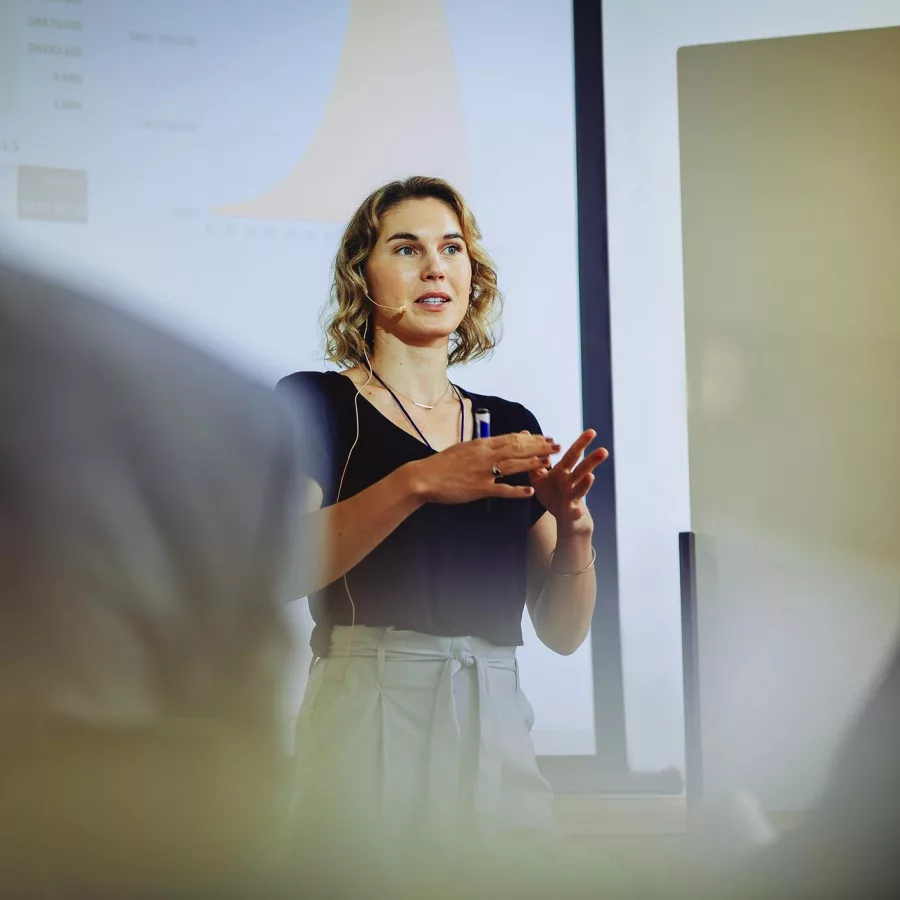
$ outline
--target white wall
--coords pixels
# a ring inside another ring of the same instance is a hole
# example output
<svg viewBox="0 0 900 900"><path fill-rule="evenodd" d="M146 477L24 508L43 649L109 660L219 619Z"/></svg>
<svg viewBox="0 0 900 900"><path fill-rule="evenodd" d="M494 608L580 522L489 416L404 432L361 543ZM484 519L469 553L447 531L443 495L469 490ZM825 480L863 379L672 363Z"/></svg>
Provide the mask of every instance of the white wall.
<svg viewBox="0 0 900 900"><path fill-rule="evenodd" d="M629 752L633 767L642 770L683 762L683 740L673 738L682 710L677 533L692 527L689 473L677 74L676 53L681 46L895 25L900 23L900 4L891 0L840 2L743 0L725 3L714 0L604 0L604 32L613 364L621 605ZM790 590L791 575L802 563L804 550L782 542L767 555L768 574L778 582L776 591L734 593L729 610L701 608L701 677L707 685L741 682L743 711L724 701L704 712L704 740L715 756L708 775L710 788L743 784L758 792L769 807L787 809L806 803L824 774L835 739L885 647L884 618L858 626L847 642L847 677L806 642L798 657L799 636L828 636L818 644L833 654L855 613L850 592L871 581L867 590L885 606L891 587L868 569L847 580L843 601L815 605L809 579L804 583L805 599L787 612L776 601ZM786 727L798 733L790 760L765 751ZM836 698L835 709L820 708L814 723L803 720L810 703L827 695ZM834 586L835 571L822 565L818 577ZM734 728L743 713L753 723L736 737ZM760 535L753 534L742 552L743 566ZM731 561L721 553L716 563L720 577Z"/></svg>

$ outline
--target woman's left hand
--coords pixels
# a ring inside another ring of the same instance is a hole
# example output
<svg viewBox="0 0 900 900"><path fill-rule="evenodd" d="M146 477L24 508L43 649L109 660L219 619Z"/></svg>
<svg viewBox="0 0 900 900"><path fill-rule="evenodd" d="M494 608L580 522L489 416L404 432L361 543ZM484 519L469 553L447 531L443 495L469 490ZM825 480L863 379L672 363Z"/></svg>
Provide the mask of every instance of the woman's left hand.
<svg viewBox="0 0 900 900"><path fill-rule="evenodd" d="M550 468L541 468L530 473L529 477L537 498L556 519L558 531L561 535L592 529L593 524L584 499L594 482L593 470L608 458L608 451L604 448L598 448L582 459L585 450L596 437L596 431L588 430L580 435L557 463Z"/></svg>

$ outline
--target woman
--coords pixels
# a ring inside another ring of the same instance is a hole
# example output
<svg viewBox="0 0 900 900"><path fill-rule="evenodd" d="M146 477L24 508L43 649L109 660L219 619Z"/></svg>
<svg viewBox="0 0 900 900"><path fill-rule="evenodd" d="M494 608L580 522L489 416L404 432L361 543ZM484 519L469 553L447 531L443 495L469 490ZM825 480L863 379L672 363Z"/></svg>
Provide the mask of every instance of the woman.
<svg viewBox="0 0 900 900"><path fill-rule="evenodd" d="M330 453L315 474L311 515L327 542L314 584L308 584L317 623L312 645L317 656L298 722L300 774L297 815L325 844L351 828L365 840L384 838L418 846L462 839L553 834L550 789L539 773L530 736L532 712L520 689L515 649L522 642L521 619L526 604L540 640L558 653L572 654L587 636L595 599L591 518L583 501L607 452L601 448L581 459L596 433L585 431L553 467L549 458L562 448L542 434L535 417L520 404L463 390L448 380L447 367L483 356L495 345L490 326L499 312L501 296L474 217L457 191L440 179L418 177L386 185L367 198L350 221L336 257L327 355L343 372L296 373L282 380L280 389L313 392L321 404ZM473 440L473 412L488 408L494 437Z"/></svg>

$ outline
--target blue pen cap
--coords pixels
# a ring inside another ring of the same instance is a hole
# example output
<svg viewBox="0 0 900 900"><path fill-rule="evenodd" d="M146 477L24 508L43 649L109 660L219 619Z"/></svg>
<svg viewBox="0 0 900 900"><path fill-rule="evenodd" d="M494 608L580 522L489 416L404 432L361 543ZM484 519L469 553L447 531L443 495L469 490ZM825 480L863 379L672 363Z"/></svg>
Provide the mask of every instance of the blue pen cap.
<svg viewBox="0 0 900 900"><path fill-rule="evenodd" d="M490 415L489 409L476 409L474 413L477 437L482 438L487 438L491 436Z"/></svg>

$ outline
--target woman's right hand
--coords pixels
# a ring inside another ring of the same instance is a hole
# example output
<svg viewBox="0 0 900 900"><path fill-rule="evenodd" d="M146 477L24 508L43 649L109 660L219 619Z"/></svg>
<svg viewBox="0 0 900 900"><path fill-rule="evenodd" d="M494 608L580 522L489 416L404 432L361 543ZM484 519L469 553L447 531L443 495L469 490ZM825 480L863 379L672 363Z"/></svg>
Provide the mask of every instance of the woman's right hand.
<svg viewBox="0 0 900 900"><path fill-rule="evenodd" d="M447 504L460 504L491 497L504 498L528 498L534 495L533 487L511 485L497 482L498 478L537 470L548 466L550 454L558 453L563 448L550 438L525 432L468 441L454 445L425 459L408 464L413 478L414 490L424 502Z"/></svg>

